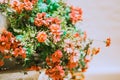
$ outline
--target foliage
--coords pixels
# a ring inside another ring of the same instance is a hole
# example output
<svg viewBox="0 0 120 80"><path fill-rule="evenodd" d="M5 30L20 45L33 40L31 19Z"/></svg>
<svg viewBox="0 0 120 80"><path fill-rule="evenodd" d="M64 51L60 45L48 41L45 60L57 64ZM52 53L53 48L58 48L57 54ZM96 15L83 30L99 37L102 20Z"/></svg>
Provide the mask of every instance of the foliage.
<svg viewBox="0 0 120 80"><path fill-rule="evenodd" d="M4 63L4 58L8 58L8 59L12 58L16 58L20 57L22 60L25 68L35 69L39 70L39 67L48 69L46 71L46 72L53 80L60 79L60 80L64 77L66 72L70 70L74 71L78 71L79 70L84 72L88 67L87 65L88 63L92 58L92 57L98 53L100 49L98 48L92 48L91 46L93 42L93 40L88 39L86 33L86 32L77 29L75 25L77 22L81 22L82 20L82 9L80 8L75 7L71 6L68 6L61 0L19 0L21 1L15 0L11 0L13 1L9 1L6 3L1 3L0 5L0 9L5 16L6 16L9 21L10 24L8 29L4 31L1 35L0 42L0 53L1 51L0 58L0 65L1 67ZM110 39L104 42L108 44L110 43ZM10 46L15 45L14 48ZM9 43L9 45L6 44ZM59 72L59 74L56 73Z"/></svg>

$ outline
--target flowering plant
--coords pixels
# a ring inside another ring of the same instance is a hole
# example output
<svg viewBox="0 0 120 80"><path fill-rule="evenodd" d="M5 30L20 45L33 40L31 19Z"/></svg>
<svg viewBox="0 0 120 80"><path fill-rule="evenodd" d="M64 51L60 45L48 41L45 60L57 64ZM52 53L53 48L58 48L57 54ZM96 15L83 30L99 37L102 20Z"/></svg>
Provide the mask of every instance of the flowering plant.
<svg viewBox="0 0 120 80"><path fill-rule="evenodd" d="M7 29L3 29L2 33L0 35L0 66L4 66L4 59L9 59L18 58L22 59L20 61L23 65L23 67L33 70L33 69L38 70L42 68L46 69L46 74L54 80L61 80L64 78L68 71L78 71L84 72L88 67L87 65L94 55L98 54L100 50L100 48L92 48L91 46L93 42L93 40L87 38L87 34L83 31L78 29L75 25L77 22L81 22L82 20L82 9L73 6L69 6L61 0L6 0L8 1L3 0L5 1L0 3L0 10L2 14L6 16L9 22L8 27ZM110 45L110 38L108 38L107 41L103 41L106 43L106 47Z"/></svg>

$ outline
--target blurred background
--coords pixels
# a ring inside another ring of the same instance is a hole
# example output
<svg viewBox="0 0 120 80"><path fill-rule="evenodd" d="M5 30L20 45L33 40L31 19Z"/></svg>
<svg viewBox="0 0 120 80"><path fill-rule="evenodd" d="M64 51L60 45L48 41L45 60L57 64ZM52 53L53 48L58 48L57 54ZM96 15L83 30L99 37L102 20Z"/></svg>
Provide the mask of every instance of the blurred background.
<svg viewBox="0 0 120 80"><path fill-rule="evenodd" d="M88 71L85 73L86 77L86 80L120 80L120 0L67 0L67 4L68 2L69 4L81 7L83 10L83 22L78 26L81 28L87 31L88 37L89 37L94 39L98 41L97 42L96 46L98 46L102 47L101 50L101 51L98 55L94 57L92 61L90 62ZM101 41L107 39L105 38L110 37L112 39L112 43L110 47L108 48L104 47L106 46L97 40L100 40Z"/></svg>

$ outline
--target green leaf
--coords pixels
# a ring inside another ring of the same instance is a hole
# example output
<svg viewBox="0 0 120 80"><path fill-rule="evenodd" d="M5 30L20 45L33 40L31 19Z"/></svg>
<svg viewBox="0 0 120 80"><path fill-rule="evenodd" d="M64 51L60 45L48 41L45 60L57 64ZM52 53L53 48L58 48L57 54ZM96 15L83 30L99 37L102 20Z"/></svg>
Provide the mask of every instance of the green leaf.
<svg viewBox="0 0 120 80"><path fill-rule="evenodd" d="M34 19L35 18L31 17L29 19L31 23L34 23Z"/></svg>
<svg viewBox="0 0 120 80"><path fill-rule="evenodd" d="M38 3L42 3L44 1L42 0L38 0Z"/></svg>
<svg viewBox="0 0 120 80"><path fill-rule="evenodd" d="M52 0L46 0L46 2L48 5L51 1Z"/></svg>
<svg viewBox="0 0 120 80"><path fill-rule="evenodd" d="M40 45L40 43L38 43L37 46L38 48Z"/></svg>
<svg viewBox="0 0 120 80"><path fill-rule="evenodd" d="M68 13L70 12L70 8L68 7L64 10Z"/></svg>
<svg viewBox="0 0 120 80"><path fill-rule="evenodd" d="M47 4L43 3L39 3L41 4L38 4L38 6L40 10L40 12L45 12L49 9L48 8Z"/></svg>
<svg viewBox="0 0 120 80"><path fill-rule="evenodd" d="M22 41L23 37L23 35L17 35L16 38L17 40Z"/></svg>
<svg viewBox="0 0 120 80"><path fill-rule="evenodd" d="M66 35L68 33L65 31L64 30L63 35Z"/></svg>

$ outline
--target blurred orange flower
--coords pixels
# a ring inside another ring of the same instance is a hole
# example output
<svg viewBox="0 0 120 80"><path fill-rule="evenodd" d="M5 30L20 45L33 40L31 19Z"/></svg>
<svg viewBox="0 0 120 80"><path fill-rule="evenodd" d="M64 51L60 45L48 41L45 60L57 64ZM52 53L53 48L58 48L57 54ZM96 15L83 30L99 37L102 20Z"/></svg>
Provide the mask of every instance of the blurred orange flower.
<svg viewBox="0 0 120 80"><path fill-rule="evenodd" d="M51 30L52 34L56 35L60 35L61 28L60 25L56 24L52 24L50 27L50 32Z"/></svg>
<svg viewBox="0 0 120 80"><path fill-rule="evenodd" d="M77 21L82 20L82 9L81 8L77 8L72 6L71 9L70 18L73 24L75 24Z"/></svg>
<svg viewBox="0 0 120 80"><path fill-rule="evenodd" d="M25 3L24 1L24 6L25 10L32 10L33 9L33 5L32 2L28 1L26 1Z"/></svg>
<svg viewBox="0 0 120 80"><path fill-rule="evenodd" d="M53 63L60 62L60 58L62 57L62 52L59 50L55 51L52 55L52 61Z"/></svg>
<svg viewBox="0 0 120 80"><path fill-rule="evenodd" d="M92 50L92 54L96 54L95 55L99 53L100 52L100 48L93 48Z"/></svg>
<svg viewBox="0 0 120 80"><path fill-rule="evenodd" d="M47 38L47 34L46 33L42 31L41 33L40 31L37 35L37 38L38 42L45 42Z"/></svg>
<svg viewBox="0 0 120 80"><path fill-rule="evenodd" d="M0 61L0 66L3 66L4 64L4 63L1 59Z"/></svg>
<svg viewBox="0 0 120 80"><path fill-rule="evenodd" d="M111 39L109 38L107 38L106 43L106 47L110 46L111 42Z"/></svg>
<svg viewBox="0 0 120 80"><path fill-rule="evenodd" d="M42 67L36 66L32 66L27 70L32 70L39 71L41 68Z"/></svg>
<svg viewBox="0 0 120 80"><path fill-rule="evenodd" d="M20 47L21 48L16 48L13 52L13 54L15 57L22 56L22 58L26 58L26 54L24 49Z"/></svg>
<svg viewBox="0 0 120 80"><path fill-rule="evenodd" d="M46 74L50 76L53 80L63 80L63 78L65 74L63 69L62 66L55 66L55 67L51 69L47 69L46 72Z"/></svg>
<svg viewBox="0 0 120 80"><path fill-rule="evenodd" d="M16 0L11 3L11 7L19 13L21 13L22 9L24 8L24 4Z"/></svg>

